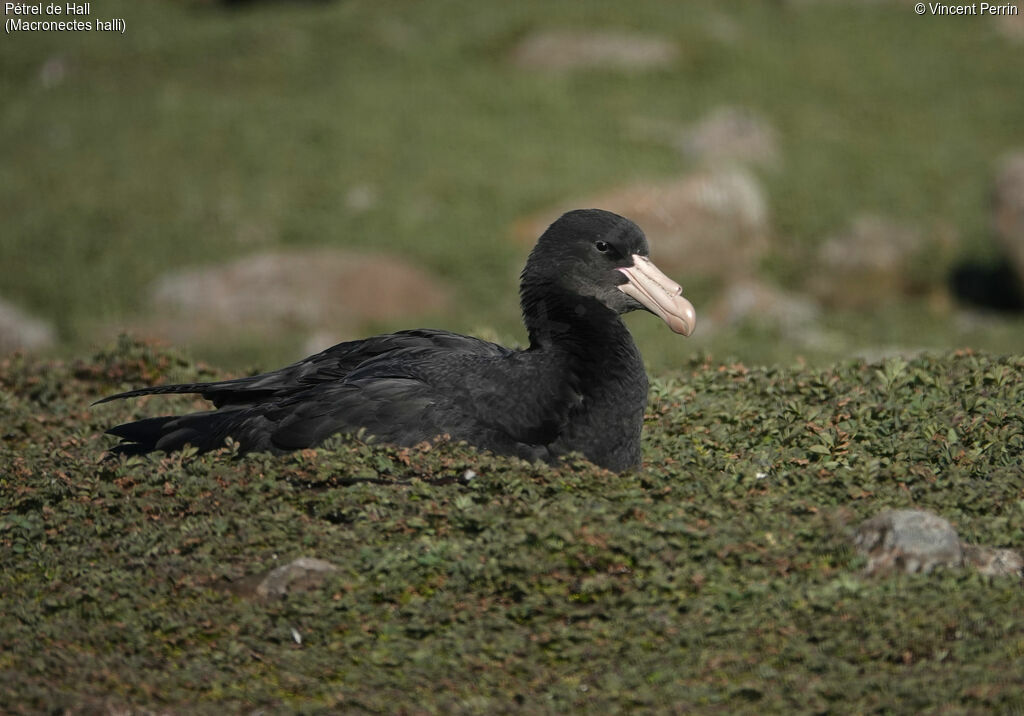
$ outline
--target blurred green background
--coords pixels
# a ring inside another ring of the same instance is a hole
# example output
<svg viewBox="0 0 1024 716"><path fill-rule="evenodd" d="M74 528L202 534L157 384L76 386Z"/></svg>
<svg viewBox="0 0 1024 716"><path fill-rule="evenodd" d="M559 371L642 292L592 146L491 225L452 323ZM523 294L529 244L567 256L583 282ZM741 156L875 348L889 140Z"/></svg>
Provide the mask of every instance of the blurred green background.
<svg viewBox="0 0 1024 716"><path fill-rule="evenodd" d="M327 246L393 254L451 288L451 301L443 308L340 323L328 343L373 332L428 325L522 343L515 279L530 246L513 238L517 223L569 202L640 182L670 181L702 168L706 160L680 149L678 137L721 107L740 107L769 126L777 157L744 166L765 196L768 248L756 259L757 278L816 309L797 333L754 312L683 341L646 314L628 319L653 370L665 370L702 351L752 362L819 360L897 350L970 348L1019 353L1024 347L1021 313L981 309L950 288L949 276L965 265L994 269L1004 260L993 230L993 187L1001 156L1024 147L1024 32L994 17L920 17L905 2L611 2L355 0L218 4L169 0L95 0L90 19L124 18L126 33L20 32L0 39L0 297L55 326L54 352L74 355L108 342L122 329L140 330L155 319L151 287L167 272L226 262L257 252ZM920 234L925 250L913 256L914 290L884 290L856 306L829 306L807 287L821 273L819 247L865 215L885 217ZM523 42L545 31L623 33L667 43L674 51L666 62L642 69L597 62L572 69L524 68L513 59ZM194 355L230 367L269 367L303 356L310 347L309 327L298 325L266 334L235 333L184 342ZM712 313L728 282L680 275L700 317Z"/></svg>

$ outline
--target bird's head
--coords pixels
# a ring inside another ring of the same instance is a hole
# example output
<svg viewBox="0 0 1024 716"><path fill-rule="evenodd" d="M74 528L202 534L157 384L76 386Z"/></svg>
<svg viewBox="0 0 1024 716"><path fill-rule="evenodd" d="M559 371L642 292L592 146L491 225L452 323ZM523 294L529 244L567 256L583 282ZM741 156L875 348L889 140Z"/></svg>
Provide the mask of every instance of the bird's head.
<svg viewBox="0 0 1024 716"><path fill-rule="evenodd" d="M696 319L694 307L682 294L682 288L656 267L649 257L649 248L645 235L635 223L614 213L597 209L582 209L568 212L552 223L540 238L530 255L522 275L523 296L541 286L556 287L560 290L595 299L618 314L640 309L646 310L663 319L674 332L688 337L695 328Z"/></svg>

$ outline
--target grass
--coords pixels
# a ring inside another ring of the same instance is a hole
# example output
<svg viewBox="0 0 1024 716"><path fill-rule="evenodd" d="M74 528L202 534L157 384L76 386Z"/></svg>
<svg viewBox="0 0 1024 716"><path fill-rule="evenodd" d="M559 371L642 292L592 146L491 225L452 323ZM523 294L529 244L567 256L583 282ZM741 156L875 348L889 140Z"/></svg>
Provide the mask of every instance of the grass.
<svg viewBox="0 0 1024 716"><path fill-rule="evenodd" d="M486 326L514 339L520 335L513 277L527 250L507 240L511 222L537 209L631 180L670 176L690 168L672 147L630 131L638 119L682 125L723 104L747 106L764 115L779 131L783 159L779 168L760 172L772 209L775 242L765 270L785 287L801 288L817 243L866 210L922 225L927 232L949 226L959 238L957 256L986 260L996 253L989 223L989 198L994 159L1020 142L1024 105L1019 75L1024 46L1001 38L987 18L920 17L900 4L690 3L685 13L671 3L641 0L626 8L614 3L347 2L259 4L247 11L221 11L206 3L106 0L93 4L95 17L125 17L127 34L115 37L93 33L11 35L0 46L0 208L6 220L0 240L0 294L57 323L65 356L81 355L110 339L120 324L148 316L147 286L170 269L224 260L261 248L311 244L358 246L397 252L454 284L460 302L442 326L463 332ZM938 349L971 346L999 352L1020 352L1020 318L968 330L924 300L909 298L903 311L836 315L839 339L818 350L740 331L699 340L701 348L755 362L790 361L797 353L827 361L927 323L932 329L913 345ZM591 71L569 75L521 72L506 63L507 51L530 30L545 26L616 28L655 33L678 42L682 55L673 67L649 73ZM299 357L292 336L260 346L196 345L196 355L232 365L268 365ZM648 359L657 370L679 365L680 348L661 330L644 335ZM371 186L379 203L364 212L345 207L346 191ZM63 80L47 87L39 72L48 61L64 68ZM716 297L696 283L699 310ZM409 326L397 315L387 330Z"/></svg>
<svg viewBox="0 0 1024 716"><path fill-rule="evenodd" d="M949 517L966 541L1019 548L1024 542L1022 359L967 353L811 368L760 368L696 359L653 382L644 438L645 468L617 476L572 458L555 468L485 455L455 444L417 451L336 438L327 448L283 457L175 456L99 461L110 440L101 429L134 415L193 405L184 398L88 408L91 401L122 386L217 375L179 356L124 342L90 359L58 364L13 357L0 364L0 465L0 608L0 683L12 712L134 710L204 713L218 711L511 712L644 710L714 712L1008 712L1024 708L1019 666L1024 650L1020 580L953 571L883 579L862 577L865 560L849 547L848 530L886 507L918 506ZM319 587L268 604L238 597L224 586L301 556L327 558L340 568Z"/></svg>

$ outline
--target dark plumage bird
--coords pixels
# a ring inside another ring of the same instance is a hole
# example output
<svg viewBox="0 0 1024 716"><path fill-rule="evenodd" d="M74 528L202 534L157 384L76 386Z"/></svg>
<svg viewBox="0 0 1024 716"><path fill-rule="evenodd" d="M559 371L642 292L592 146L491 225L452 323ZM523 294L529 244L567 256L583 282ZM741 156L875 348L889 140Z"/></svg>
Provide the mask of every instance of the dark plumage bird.
<svg viewBox="0 0 1024 716"><path fill-rule="evenodd" d="M681 289L650 262L646 237L634 222L607 211L592 209L567 212L546 230L531 253L521 276L521 304L530 347L517 351L478 339L439 330L413 330L342 343L275 372L232 380L141 388L112 396L98 402L150 394L199 393L217 409L180 416L155 417L121 425L107 431L123 440L112 452L130 455L156 450L173 451L190 444L203 452L221 447L230 435L244 451L281 452L315 446L333 434L354 432L362 428L381 440L406 447L444 435L493 452L549 461L576 450L597 465L618 472L641 464L640 438L648 386L640 355L619 314L643 308L662 318L674 332L689 336L695 325L694 307L681 295Z"/></svg>

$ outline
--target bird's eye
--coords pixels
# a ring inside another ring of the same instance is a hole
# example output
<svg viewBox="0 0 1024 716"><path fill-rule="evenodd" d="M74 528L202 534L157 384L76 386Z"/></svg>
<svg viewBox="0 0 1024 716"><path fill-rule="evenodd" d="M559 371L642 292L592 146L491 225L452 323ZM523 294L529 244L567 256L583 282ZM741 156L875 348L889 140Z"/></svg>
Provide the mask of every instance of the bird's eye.
<svg viewBox="0 0 1024 716"><path fill-rule="evenodd" d="M598 240L594 244L595 248L601 253L605 253L609 252L611 248L609 244L606 242Z"/></svg>

